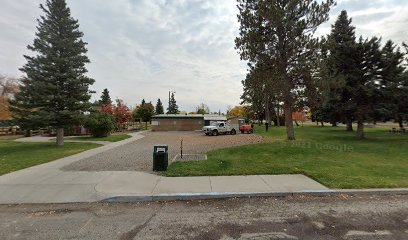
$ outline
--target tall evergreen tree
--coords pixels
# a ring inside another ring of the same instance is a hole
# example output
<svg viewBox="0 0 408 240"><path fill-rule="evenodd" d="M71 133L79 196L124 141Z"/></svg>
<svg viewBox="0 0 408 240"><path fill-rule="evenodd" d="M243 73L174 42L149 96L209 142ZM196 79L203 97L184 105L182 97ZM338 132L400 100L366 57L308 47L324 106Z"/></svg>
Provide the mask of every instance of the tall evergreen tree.
<svg viewBox="0 0 408 240"><path fill-rule="evenodd" d="M99 101L99 102L101 105L105 105L112 104L112 101L110 96L109 93L108 89L105 88L102 93L101 98Z"/></svg>
<svg viewBox="0 0 408 240"><path fill-rule="evenodd" d="M353 85L355 80L355 74L358 70L357 55L357 46L355 34L355 27L351 25L352 19L348 17L347 11L343 10L335 23L332 27L332 31L328 38L327 47L330 54L327 60L326 64L328 72L327 76L327 80L330 81L326 86L328 87L325 104L325 108L333 118L333 121L343 121L347 123L347 131L353 131L352 124L355 117L354 114L356 107L355 103L351 99L351 93L353 90ZM339 119L341 115L343 119Z"/></svg>
<svg viewBox="0 0 408 240"><path fill-rule="evenodd" d="M276 76L271 78L267 87L278 87L284 106L286 131L288 140L295 140L295 138L292 115L295 105L296 97L296 90L305 86L301 75L304 67L302 61L306 60L310 50L314 49L313 41L310 41L314 36L315 31L319 25L328 20L330 8L334 5L334 0L328 0L323 1L309 0L238 0L238 7L239 11L238 20L240 24L240 34L236 39L236 48L239 50L242 60L247 60L251 66L255 66L259 62L266 62L270 64L268 67L270 75Z"/></svg>
<svg viewBox="0 0 408 240"><path fill-rule="evenodd" d="M380 89L381 97L378 99L381 99L384 111L380 111L380 114L385 114L387 119L391 118L396 120L401 128L403 127L403 121L408 114L407 109L407 90L408 86L407 83L406 74L404 74L404 68L402 64L404 60L404 54L395 45L392 41L387 41L387 42L382 49L382 71L381 75L382 77L380 87L381 85L381 91Z"/></svg>
<svg viewBox="0 0 408 240"><path fill-rule="evenodd" d="M317 124L321 123L323 128L325 121L330 121L334 127L337 123L336 116L332 116L328 114L328 109L326 109L324 104L327 98L325 92L327 81L325 81L328 77L328 70L326 64L327 59L328 55L327 44L327 39L323 37L319 41L319 48L311 58L309 58L313 61L309 61L309 65L304 75L306 88L305 87L304 94L306 98L307 105L311 113L312 120L317 122Z"/></svg>
<svg viewBox="0 0 408 240"><path fill-rule="evenodd" d="M34 126L39 122L45 125L51 126L57 129L57 145L63 145L64 127L73 125L78 123L78 118L81 113L89 110L91 93L89 86L93 84L94 80L86 76L87 70L85 65L90 62L87 56L86 43L82 40L83 34L79 29L78 21L73 18L67 5L65 0L47 0L45 4L40 6L44 13L38 21L36 36L32 45L28 46L28 49L34 52L35 56L24 56L28 62L21 69L25 74L20 89L20 93L16 94L15 99L12 103L15 117L25 122L31 122Z"/></svg>
<svg viewBox="0 0 408 240"><path fill-rule="evenodd" d="M178 106L175 99L174 94L175 93L171 93L171 95L169 103L169 107L167 109L167 114L178 114L179 112Z"/></svg>
<svg viewBox="0 0 408 240"><path fill-rule="evenodd" d="M275 76L273 74L269 74L268 64L263 62L258 62L255 66L251 68L246 77L242 82L244 87L244 91L241 97L242 101L241 104L249 104L249 108L253 111L256 118L261 121L265 118L266 121L270 126L272 121L275 121L276 126L280 125L278 114L277 114L279 106L278 106L281 99L279 97L279 88L275 86L271 87L269 86Z"/></svg>
<svg viewBox="0 0 408 240"><path fill-rule="evenodd" d="M402 97L400 101L399 102L399 107L400 111L399 113L400 115L398 119L400 127L403 128L404 126L404 124L403 126L404 120L406 124L408 121L408 95L406 94L408 91L408 71L406 71L402 74L401 79L401 83L400 92L404 92L405 94L406 95L402 95Z"/></svg>
<svg viewBox="0 0 408 240"><path fill-rule="evenodd" d="M377 95L378 84L380 79L381 63L380 40L375 37L364 40L361 36L358 44L356 60L358 64L358 71L355 72L355 76L351 90L351 99L356 106L355 117L357 121L357 138L361 139L365 138L364 129L364 122L373 118L374 112L376 106L374 102L378 96Z"/></svg>
<svg viewBox="0 0 408 240"><path fill-rule="evenodd" d="M158 99L157 102L155 109L155 114L159 115L160 114L164 114L164 108L162 103L160 99Z"/></svg>

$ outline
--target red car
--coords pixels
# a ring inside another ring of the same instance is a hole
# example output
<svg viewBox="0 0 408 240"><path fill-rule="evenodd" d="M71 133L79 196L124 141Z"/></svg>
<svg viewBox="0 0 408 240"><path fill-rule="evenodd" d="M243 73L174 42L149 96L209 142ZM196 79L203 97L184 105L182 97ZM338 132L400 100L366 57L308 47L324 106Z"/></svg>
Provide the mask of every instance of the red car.
<svg viewBox="0 0 408 240"><path fill-rule="evenodd" d="M241 125L239 129L241 133L248 133L250 134L254 132L254 128L250 125Z"/></svg>

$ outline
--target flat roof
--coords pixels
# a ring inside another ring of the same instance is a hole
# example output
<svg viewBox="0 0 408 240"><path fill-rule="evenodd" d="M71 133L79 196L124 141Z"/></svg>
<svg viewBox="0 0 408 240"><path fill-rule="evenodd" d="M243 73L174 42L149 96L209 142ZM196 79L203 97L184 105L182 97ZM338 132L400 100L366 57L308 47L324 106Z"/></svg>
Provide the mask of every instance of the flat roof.
<svg viewBox="0 0 408 240"><path fill-rule="evenodd" d="M200 118L205 120L216 121L226 121L227 119L227 117L226 116L218 115L214 115L204 114L206 115L198 114L186 114L188 115L182 114L159 114L161 115L156 115L152 117L157 119L170 118L186 118L184 119L193 118Z"/></svg>
<svg viewBox="0 0 408 240"><path fill-rule="evenodd" d="M183 114L159 114L161 115L156 115L152 117L155 118L204 118L204 115L196 114L191 114L187 115Z"/></svg>
<svg viewBox="0 0 408 240"><path fill-rule="evenodd" d="M215 121L227 121L227 117L226 116L218 115L205 115L204 118L204 120Z"/></svg>

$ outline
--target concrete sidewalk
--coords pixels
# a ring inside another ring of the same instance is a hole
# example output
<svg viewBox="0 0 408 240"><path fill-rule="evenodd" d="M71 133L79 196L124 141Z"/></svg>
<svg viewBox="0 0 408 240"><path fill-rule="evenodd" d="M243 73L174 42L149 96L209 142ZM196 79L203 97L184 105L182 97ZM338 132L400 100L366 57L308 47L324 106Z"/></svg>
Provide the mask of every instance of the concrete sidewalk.
<svg viewBox="0 0 408 240"><path fill-rule="evenodd" d="M141 172L64 172L54 168L37 166L37 167L20 171L0 177L0 204L39 203L62 203L106 201L124 202L131 201L174 200L183 200L252 195L252 196L273 195L314 192L326 192L331 190L302 175L254 176L202 177L191 177L169 178Z"/></svg>

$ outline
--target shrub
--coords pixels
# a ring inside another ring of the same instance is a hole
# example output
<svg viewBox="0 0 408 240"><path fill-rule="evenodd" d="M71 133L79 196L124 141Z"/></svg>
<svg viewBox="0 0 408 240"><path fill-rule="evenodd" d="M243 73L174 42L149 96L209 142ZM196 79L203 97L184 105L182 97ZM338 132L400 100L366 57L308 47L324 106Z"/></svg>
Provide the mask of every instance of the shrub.
<svg viewBox="0 0 408 240"><path fill-rule="evenodd" d="M115 122L114 118L110 115L106 113L92 113L86 118L84 126L89 129L94 137L105 137L109 136L111 132L115 127L114 122Z"/></svg>

